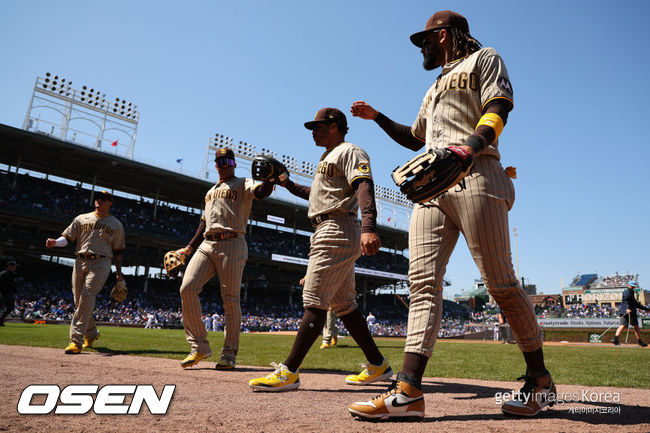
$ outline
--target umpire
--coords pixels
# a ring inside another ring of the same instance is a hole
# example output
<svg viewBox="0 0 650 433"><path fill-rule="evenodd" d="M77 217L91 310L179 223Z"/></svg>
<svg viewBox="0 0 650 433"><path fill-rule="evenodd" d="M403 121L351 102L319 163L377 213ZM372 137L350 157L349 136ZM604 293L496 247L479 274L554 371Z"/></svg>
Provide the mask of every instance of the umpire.
<svg viewBox="0 0 650 433"><path fill-rule="evenodd" d="M0 310L2 314L0 317L0 326L5 326L4 323L6 316L12 312L14 308L15 299L17 284L16 270L17 264L15 260L9 259L7 263L7 267L5 271L0 272Z"/></svg>
<svg viewBox="0 0 650 433"><path fill-rule="evenodd" d="M619 337L623 330L631 325L634 329L639 346L646 348L647 344L641 340L639 325L638 326L637 308L642 309L646 311L650 311L650 308L644 306L637 301L635 297L634 289L639 287L635 281L629 281L627 284L627 288L623 293L622 298L622 302L619 307L620 325L616 331L615 335L612 341L613 345L620 345Z"/></svg>

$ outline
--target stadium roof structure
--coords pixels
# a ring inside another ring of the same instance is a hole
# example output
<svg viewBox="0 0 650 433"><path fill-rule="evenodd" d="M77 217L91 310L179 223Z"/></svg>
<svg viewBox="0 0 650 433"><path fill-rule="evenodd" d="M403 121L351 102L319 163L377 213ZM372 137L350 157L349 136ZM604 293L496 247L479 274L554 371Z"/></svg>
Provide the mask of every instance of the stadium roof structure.
<svg viewBox="0 0 650 433"><path fill-rule="evenodd" d="M34 133L0 123L0 163L92 185L110 186L118 191L183 206L202 209L205 192L212 186L210 182L178 173L131 159L72 143L41 133ZM254 204L251 219L266 222L266 214L281 216L286 220L284 226L306 231L313 231L307 217L307 207L270 198L265 200L263 206ZM383 246L400 251L409 248L406 231L378 226L379 235Z"/></svg>

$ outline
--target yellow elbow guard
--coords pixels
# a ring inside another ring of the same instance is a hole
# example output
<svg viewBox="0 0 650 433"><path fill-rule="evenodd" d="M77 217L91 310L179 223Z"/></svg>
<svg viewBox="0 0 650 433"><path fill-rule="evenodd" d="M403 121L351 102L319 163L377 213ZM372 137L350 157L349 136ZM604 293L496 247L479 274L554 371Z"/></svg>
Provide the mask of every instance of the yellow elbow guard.
<svg viewBox="0 0 650 433"><path fill-rule="evenodd" d="M485 113L481 118L478 123L476 127L477 128L482 125L485 125L490 127L494 130L495 134L495 141L497 140L501 133L504 127L504 124L502 119L498 114L494 113Z"/></svg>

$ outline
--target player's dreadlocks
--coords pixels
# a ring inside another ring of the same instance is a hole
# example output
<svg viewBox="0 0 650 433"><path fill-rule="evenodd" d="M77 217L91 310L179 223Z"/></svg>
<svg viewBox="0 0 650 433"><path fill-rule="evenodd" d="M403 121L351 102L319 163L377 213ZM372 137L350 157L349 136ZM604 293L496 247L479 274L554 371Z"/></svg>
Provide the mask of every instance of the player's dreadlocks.
<svg viewBox="0 0 650 433"><path fill-rule="evenodd" d="M452 35L453 45L452 49L453 55L453 59L458 59L464 57L473 53L479 50L483 46L480 42L468 34L454 27L449 29Z"/></svg>

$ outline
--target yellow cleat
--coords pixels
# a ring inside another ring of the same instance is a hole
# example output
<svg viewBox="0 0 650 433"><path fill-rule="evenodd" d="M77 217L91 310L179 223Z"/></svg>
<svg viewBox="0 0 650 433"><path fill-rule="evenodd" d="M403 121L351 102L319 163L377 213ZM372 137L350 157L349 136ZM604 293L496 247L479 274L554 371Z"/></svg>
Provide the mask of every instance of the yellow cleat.
<svg viewBox="0 0 650 433"><path fill-rule="evenodd" d="M84 342L82 346L82 349L87 349L92 347L94 341L95 341L100 338L98 337L100 336L99 333L94 337L92 338L84 337Z"/></svg>
<svg viewBox="0 0 650 433"><path fill-rule="evenodd" d="M236 367L236 362L233 360L225 358L221 358L219 362L215 365L215 369L218 370L232 370Z"/></svg>
<svg viewBox="0 0 650 433"><path fill-rule="evenodd" d="M325 349L330 348L330 344L324 341L323 341L320 347L320 349Z"/></svg>
<svg viewBox="0 0 650 433"><path fill-rule="evenodd" d="M65 354L77 354L81 353L82 349L82 348L79 344L72 342L63 350L65 350Z"/></svg>
<svg viewBox="0 0 650 433"><path fill-rule="evenodd" d="M300 384L298 370L294 373L289 370L284 364L272 362L271 364L275 369L273 372L264 377L249 380L249 385L252 389L256 390L274 392L279 392L293 390L298 388Z"/></svg>
<svg viewBox="0 0 650 433"><path fill-rule="evenodd" d="M385 358L381 365L377 366L369 363L361 364L363 371L357 375L350 375L346 377L346 383L352 385L367 385L379 381L389 379L393 376L393 370Z"/></svg>
<svg viewBox="0 0 650 433"><path fill-rule="evenodd" d="M182 361L181 362L181 366L184 368L192 366L197 364L202 360L208 358L212 355L211 351L207 353L203 354L199 354L198 352L193 351Z"/></svg>
<svg viewBox="0 0 650 433"><path fill-rule="evenodd" d="M330 345L332 347L336 346L337 342L337 337L332 337Z"/></svg>

